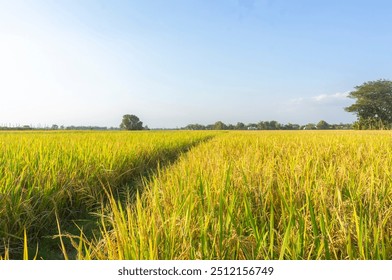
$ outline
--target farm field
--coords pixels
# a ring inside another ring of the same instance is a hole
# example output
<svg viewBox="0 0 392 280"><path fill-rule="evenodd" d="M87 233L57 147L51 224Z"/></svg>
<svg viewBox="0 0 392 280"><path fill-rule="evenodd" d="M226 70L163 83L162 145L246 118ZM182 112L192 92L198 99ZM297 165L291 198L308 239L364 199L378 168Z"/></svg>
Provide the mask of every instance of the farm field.
<svg viewBox="0 0 392 280"><path fill-rule="evenodd" d="M74 225L74 220L85 220L91 218L91 213L100 209L104 202L107 192L116 193L118 197L127 191L134 192L142 176L147 176L149 172L160 164L165 165L176 159L180 154L199 142L210 138L215 133L132 132L18 132L0 132L0 251L5 255L18 256L23 251L25 231L30 243L39 242L39 247L51 240L51 236L58 233L58 227L68 227Z"/></svg>
<svg viewBox="0 0 392 280"><path fill-rule="evenodd" d="M276 131L211 132L180 131L176 132L99 132L0 133L0 229L2 258L126 259L392 259L392 133L387 131Z"/></svg>

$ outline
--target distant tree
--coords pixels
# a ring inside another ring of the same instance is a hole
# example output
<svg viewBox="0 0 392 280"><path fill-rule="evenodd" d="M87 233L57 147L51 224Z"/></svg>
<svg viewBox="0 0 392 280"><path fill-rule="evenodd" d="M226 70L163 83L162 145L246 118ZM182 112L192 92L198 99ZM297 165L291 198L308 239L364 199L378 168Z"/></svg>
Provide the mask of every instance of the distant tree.
<svg viewBox="0 0 392 280"><path fill-rule="evenodd" d="M120 125L120 129L129 130L142 130L143 128L143 124L137 116L133 115L126 114L125 116L124 114L122 121Z"/></svg>
<svg viewBox="0 0 392 280"><path fill-rule="evenodd" d="M270 121L267 121L266 124L268 130L277 130L281 129L281 124L278 122L274 120Z"/></svg>
<svg viewBox="0 0 392 280"><path fill-rule="evenodd" d="M218 121L214 124L213 129L216 130L223 130L227 129L227 127L222 121Z"/></svg>
<svg viewBox="0 0 392 280"><path fill-rule="evenodd" d="M283 127L283 129L288 130L298 130L300 127L301 126L297 124L287 123L289 124L285 124Z"/></svg>
<svg viewBox="0 0 392 280"><path fill-rule="evenodd" d="M205 130L206 128L206 127L200 124L189 124L183 129L192 130Z"/></svg>
<svg viewBox="0 0 392 280"><path fill-rule="evenodd" d="M24 130L32 130L32 127L29 125L24 125L19 129Z"/></svg>
<svg viewBox="0 0 392 280"><path fill-rule="evenodd" d="M257 130L258 128L257 129L257 124L255 123L249 123L246 125L246 129L251 130Z"/></svg>
<svg viewBox="0 0 392 280"><path fill-rule="evenodd" d="M330 125L331 129L343 129L347 130L348 129L353 129L353 127L354 129L353 124L349 123L349 124L340 123L338 124L334 124Z"/></svg>
<svg viewBox="0 0 392 280"><path fill-rule="evenodd" d="M236 130L245 130L246 128L245 124L241 122L238 122L235 127Z"/></svg>
<svg viewBox="0 0 392 280"><path fill-rule="evenodd" d="M262 121L260 121L257 125L257 129L259 130L263 130L267 129L267 125L266 122Z"/></svg>
<svg viewBox="0 0 392 280"><path fill-rule="evenodd" d="M305 125L304 128L304 129L308 130L312 130L317 129L316 125L313 123L309 123Z"/></svg>
<svg viewBox="0 0 392 280"><path fill-rule="evenodd" d="M373 129L392 128L392 81L380 79L381 80L366 82L359 86L356 86L354 91L350 92L348 96L350 98L356 99L356 102L350 106L345 108L346 112L351 112L357 114L357 121L354 126L356 129Z"/></svg>
<svg viewBox="0 0 392 280"><path fill-rule="evenodd" d="M248 123L246 126L247 130L248 129L251 127L253 129L257 129L257 123Z"/></svg>
<svg viewBox="0 0 392 280"><path fill-rule="evenodd" d="M322 130L329 129L330 127L330 126L326 121L322 120L318 122L316 126L318 130L319 129Z"/></svg>
<svg viewBox="0 0 392 280"><path fill-rule="evenodd" d="M226 129L231 130L235 130L235 126L233 124L229 124L229 126L228 124Z"/></svg>
<svg viewBox="0 0 392 280"><path fill-rule="evenodd" d="M54 123L51 127L52 130L56 130L59 129L59 126L55 124Z"/></svg>

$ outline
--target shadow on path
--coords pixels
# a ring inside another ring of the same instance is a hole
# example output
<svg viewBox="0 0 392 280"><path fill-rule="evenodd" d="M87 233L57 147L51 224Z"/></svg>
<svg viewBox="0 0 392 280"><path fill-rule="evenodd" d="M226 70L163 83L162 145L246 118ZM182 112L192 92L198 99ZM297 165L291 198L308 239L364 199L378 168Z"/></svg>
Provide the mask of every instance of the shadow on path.
<svg viewBox="0 0 392 280"><path fill-rule="evenodd" d="M150 156L141 154L140 164L130 172L121 177L117 184L105 187L105 182L102 182L103 186L119 201L125 204L128 199L134 199L137 192L142 193L144 190L144 182L148 181L157 174L157 171L163 168L167 168L174 164L183 154L202 143L209 141L217 135L210 135L206 137L172 150L166 150L159 153L152 157ZM107 197L103 196L101 202L97 203L94 208L75 212L67 218L62 218L60 222L61 228L62 235L80 236L81 230L87 238L98 238L100 234L100 222L99 213L101 213L107 202ZM29 257L33 258L36 252L37 242L39 250L38 255L38 259L52 260L65 258L61 250L58 228L54 224L38 241L29 243ZM62 238L68 255L69 259L76 259L75 250L68 237Z"/></svg>

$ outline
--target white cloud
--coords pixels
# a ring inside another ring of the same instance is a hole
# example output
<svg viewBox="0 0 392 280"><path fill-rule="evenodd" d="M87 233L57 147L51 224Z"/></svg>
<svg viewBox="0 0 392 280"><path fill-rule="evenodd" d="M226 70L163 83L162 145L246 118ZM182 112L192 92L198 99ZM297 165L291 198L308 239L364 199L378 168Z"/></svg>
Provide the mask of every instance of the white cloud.
<svg viewBox="0 0 392 280"><path fill-rule="evenodd" d="M338 93L326 94L322 94L314 96L294 98L281 104L279 112L283 116L288 120L300 123L316 122L322 119L330 123L349 122L353 121L356 118L351 114L347 112L343 109L351 104L354 101L348 98L348 92L336 92Z"/></svg>
<svg viewBox="0 0 392 280"><path fill-rule="evenodd" d="M341 93L337 92L339 93L329 94L321 94L316 96L306 97L299 97L291 99L289 103L292 105L309 105L313 106L324 105L337 105L341 104L346 105L346 104L351 102L349 98L348 97L349 92L343 92Z"/></svg>
<svg viewBox="0 0 392 280"><path fill-rule="evenodd" d="M329 103L333 103L342 102L346 103L348 94L350 92L342 92L344 93L327 94L323 94L316 96L311 97L310 100L311 100L317 103L325 103L323 104Z"/></svg>

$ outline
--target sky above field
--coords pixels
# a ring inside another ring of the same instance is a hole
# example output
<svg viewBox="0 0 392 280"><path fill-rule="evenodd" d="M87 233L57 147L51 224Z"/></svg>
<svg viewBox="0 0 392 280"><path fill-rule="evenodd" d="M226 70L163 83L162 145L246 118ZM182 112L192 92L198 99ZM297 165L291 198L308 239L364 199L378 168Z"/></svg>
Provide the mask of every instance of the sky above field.
<svg viewBox="0 0 392 280"><path fill-rule="evenodd" d="M167 128L181 127L191 123L209 124L219 120L228 123L242 122L246 123L270 120L303 124L323 119L331 123L352 122L356 116L343 110L354 101L345 96L357 86L369 80L390 79L392 75L392 20L392 1L360 1L269 0L173 1L101 1L95 0L73 1L38 1L0 0L0 125L81 125L118 126L124 114L135 114L150 128L162 127Z"/></svg>

